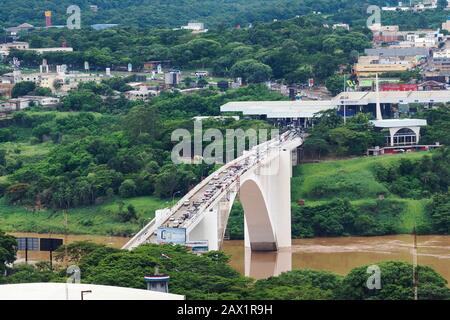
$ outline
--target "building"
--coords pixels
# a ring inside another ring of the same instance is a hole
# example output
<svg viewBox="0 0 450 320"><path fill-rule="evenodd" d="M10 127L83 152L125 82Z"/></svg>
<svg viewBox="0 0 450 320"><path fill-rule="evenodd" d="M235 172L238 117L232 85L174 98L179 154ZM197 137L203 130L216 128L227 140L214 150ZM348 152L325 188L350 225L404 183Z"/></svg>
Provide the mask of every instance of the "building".
<svg viewBox="0 0 450 320"><path fill-rule="evenodd" d="M385 119L381 120L375 120L371 121L373 125L377 128L386 129L388 133L385 138L385 142L386 146L394 147L395 146L418 145L420 138L420 128L427 125L427 121L422 119Z"/></svg>
<svg viewBox="0 0 450 320"><path fill-rule="evenodd" d="M207 29L205 29L204 23L200 22L189 22L186 26L182 26L181 29L186 30L191 30L193 34L194 33L205 33L209 30Z"/></svg>
<svg viewBox="0 0 450 320"><path fill-rule="evenodd" d="M73 48L69 47L56 47L52 48L29 48L25 50L27 50L36 52L40 54L48 53L53 52L72 52L74 51Z"/></svg>
<svg viewBox="0 0 450 320"><path fill-rule="evenodd" d="M414 47L387 47L385 48L375 48L365 49L365 54L368 56L389 57L396 57L402 59L413 58L418 62L427 58L431 56L432 51L428 48Z"/></svg>
<svg viewBox="0 0 450 320"><path fill-rule="evenodd" d="M0 285L0 300L185 300L184 296L180 295L172 294L161 292L138 289L120 287L89 284L61 283L28 283L26 284L10 284Z"/></svg>
<svg viewBox="0 0 450 320"><path fill-rule="evenodd" d="M170 277L167 275L154 274L156 275L149 276L145 276L144 279L147 284L147 290L157 292L167 293L169 292L168 285Z"/></svg>
<svg viewBox="0 0 450 320"><path fill-rule="evenodd" d="M5 43L1 43L0 46L0 50L3 51L8 51L12 49L21 50L25 50L29 48L29 43L25 42L14 41L14 42Z"/></svg>
<svg viewBox="0 0 450 320"><path fill-rule="evenodd" d="M172 71L165 73L165 84L170 86L174 86L178 85L181 81L181 73L179 70L176 70Z"/></svg>
<svg viewBox="0 0 450 320"><path fill-rule="evenodd" d="M92 27L90 28L94 28L92 29L99 31L112 28L119 26L119 24L94 24L90 26Z"/></svg>
<svg viewBox="0 0 450 320"><path fill-rule="evenodd" d="M450 32L450 16L448 16L446 21L442 23L442 29L447 31Z"/></svg>
<svg viewBox="0 0 450 320"><path fill-rule="evenodd" d="M29 48L29 44L26 42L18 42L14 41L14 42L5 43L1 43L0 46L0 58L4 58L8 56L9 56L10 52L11 49L20 50L25 50Z"/></svg>
<svg viewBox="0 0 450 320"><path fill-rule="evenodd" d="M338 24L333 24L332 28L333 30L340 29L344 29L349 31L350 30L350 26L348 24L342 23L336 23Z"/></svg>
<svg viewBox="0 0 450 320"><path fill-rule="evenodd" d="M383 43L381 42L389 43L399 41L400 37L399 30L399 25L383 26L380 24L373 24L370 28L373 34L373 41L377 43Z"/></svg>
<svg viewBox="0 0 450 320"><path fill-rule="evenodd" d="M371 113L375 119L377 100L379 99L382 117L387 119L397 117L396 112L402 105L417 104L431 105L437 103L446 103L450 102L450 90L443 90L439 91L389 91L379 92L378 97L376 92L363 92L359 91L351 92L342 92L330 100L308 101L304 100L286 101L250 101L230 102L220 107L222 112L240 112L245 116L261 116L271 119L287 119L296 121L298 124L307 126L311 125L314 115L323 111L334 109L342 115L344 107L348 116L361 112Z"/></svg>
<svg viewBox="0 0 450 320"><path fill-rule="evenodd" d="M150 90L147 86L141 85L143 86L139 86L137 90L131 90L124 93L126 98L133 101L138 100L144 100L144 101L148 100L152 97L153 97L157 96L159 92L155 90Z"/></svg>
<svg viewBox="0 0 450 320"><path fill-rule="evenodd" d="M371 63L365 64L361 63L357 63L354 68L355 72L358 77L366 77L373 76L380 73L400 72L404 72L409 70L413 67L408 64L400 64L394 63L390 64L384 63Z"/></svg>
<svg viewBox="0 0 450 320"><path fill-rule="evenodd" d="M447 90L447 88L446 84L436 81L431 80L420 83L416 86L418 86L418 90L424 91L443 90Z"/></svg>
<svg viewBox="0 0 450 320"><path fill-rule="evenodd" d="M60 102L60 98L41 96L24 96L16 98L7 100L7 101L0 103L0 112L10 112L23 110L28 108L32 106L40 106L46 108L53 108L57 106Z"/></svg>
<svg viewBox="0 0 450 320"><path fill-rule="evenodd" d="M26 23L24 23L14 27L6 28L5 30L7 33L8 34L14 38L17 38L20 32L27 32L33 30L34 28L34 26L30 24Z"/></svg>
<svg viewBox="0 0 450 320"><path fill-rule="evenodd" d="M0 97L10 98L12 93L12 90L14 86L14 84L6 83L1 83L0 81Z"/></svg>

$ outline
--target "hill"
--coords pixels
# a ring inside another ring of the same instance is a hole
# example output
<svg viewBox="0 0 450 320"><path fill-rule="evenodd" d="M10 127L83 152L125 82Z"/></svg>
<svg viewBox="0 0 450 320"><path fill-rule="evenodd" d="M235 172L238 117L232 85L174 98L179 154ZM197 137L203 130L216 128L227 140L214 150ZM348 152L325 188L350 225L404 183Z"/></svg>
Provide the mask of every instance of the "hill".
<svg viewBox="0 0 450 320"><path fill-rule="evenodd" d="M39 1L35 0L1 0L0 5L2 9L0 13L0 26L11 26L26 22L30 23L36 26L44 26L44 11L49 10L53 12L53 24L64 24L67 18L66 11L68 6L77 5L81 8L82 16L82 24L111 23L117 23L129 26L178 27L191 20L200 20L207 23L208 27L243 25L263 21L292 18L298 15L310 14L314 11L326 14L340 14L342 18L365 15L365 9L368 4L380 4L384 5L387 1L350 0L340 1L318 0L204 0L200 1L192 0L173 0L169 1L147 0L138 1L134 0L99 0L94 2L86 0ZM98 12L93 12L89 6L93 4L98 5Z"/></svg>

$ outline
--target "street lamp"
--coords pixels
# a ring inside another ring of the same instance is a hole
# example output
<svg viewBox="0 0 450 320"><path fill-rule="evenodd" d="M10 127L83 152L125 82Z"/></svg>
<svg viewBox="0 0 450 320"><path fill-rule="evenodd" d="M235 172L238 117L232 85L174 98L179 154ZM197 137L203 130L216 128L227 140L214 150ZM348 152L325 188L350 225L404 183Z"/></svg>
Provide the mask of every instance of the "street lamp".
<svg viewBox="0 0 450 320"><path fill-rule="evenodd" d="M175 195L177 194L181 194L181 191L175 191L177 192L173 193L172 198L172 205L173 207L174 199Z"/></svg>

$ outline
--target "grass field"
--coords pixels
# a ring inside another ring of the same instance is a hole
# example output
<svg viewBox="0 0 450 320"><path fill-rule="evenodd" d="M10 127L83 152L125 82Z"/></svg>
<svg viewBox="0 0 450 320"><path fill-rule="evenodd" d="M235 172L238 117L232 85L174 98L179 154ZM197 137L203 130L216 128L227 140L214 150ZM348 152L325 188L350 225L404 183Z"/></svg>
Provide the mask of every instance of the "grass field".
<svg viewBox="0 0 450 320"><path fill-rule="evenodd" d="M129 236L136 232L153 217L155 210L169 206L170 203L154 197L138 197L129 199L114 199L100 205L71 209L67 211L67 229L70 234L88 234L111 235L120 235ZM63 211L45 210L34 212L25 209L27 208L11 206L5 203L4 199L0 199L0 226L3 231L11 232L64 233L65 229L65 220ZM119 221L117 217L120 201L125 209L131 203L135 208L139 217L138 221L124 223Z"/></svg>
<svg viewBox="0 0 450 320"><path fill-rule="evenodd" d="M292 180L292 201L295 202L300 199L304 199L307 206L312 206L323 205L336 198L344 198L349 199L352 204L359 208L366 207L374 204L377 200L381 193L388 199L397 201L403 208L395 222L398 230L404 233L409 233L413 230L414 226L421 224L425 218L425 208L430 199L424 199L418 200L414 199L402 198L390 193L386 186L376 180L372 169L375 164L385 164L394 162L403 158L416 159L420 158L428 153L416 153L358 158L346 160L327 161L315 164L306 164L298 166L294 169L294 176Z"/></svg>

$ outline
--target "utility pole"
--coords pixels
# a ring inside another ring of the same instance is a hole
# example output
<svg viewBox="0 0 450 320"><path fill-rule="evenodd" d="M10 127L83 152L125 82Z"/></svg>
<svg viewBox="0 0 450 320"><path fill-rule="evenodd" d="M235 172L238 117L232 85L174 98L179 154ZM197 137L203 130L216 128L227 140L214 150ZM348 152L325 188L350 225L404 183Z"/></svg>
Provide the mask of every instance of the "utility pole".
<svg viewBox="0 0 450 320"><path fill-rule="evenodd" d="M64 258L65 266L67 269L68 265L68 251L67 247L68 243L68 219L67 210L64 210L64 214L65 230L65 237L64 242L65 244L64 249L65 247Z"/></svg>
<svg viewBox="0 0 450 320"><path fill-rule="evenodd" d="M345 102L346 96L346 76L344 73L344 99L343 104L344 102L343 106L344 118L344 126L346 123L346 106Z"/></svg>
<svg viewBox="0 0 450 320"><path fill-rule="evenodd" d="M414 296L414 300L418 300L418 277L417 264L418 266L417 259L417 237L416 228L414 225L413 232L414 239L413 252L412 250L413 256L413 282Z"/></svg>

